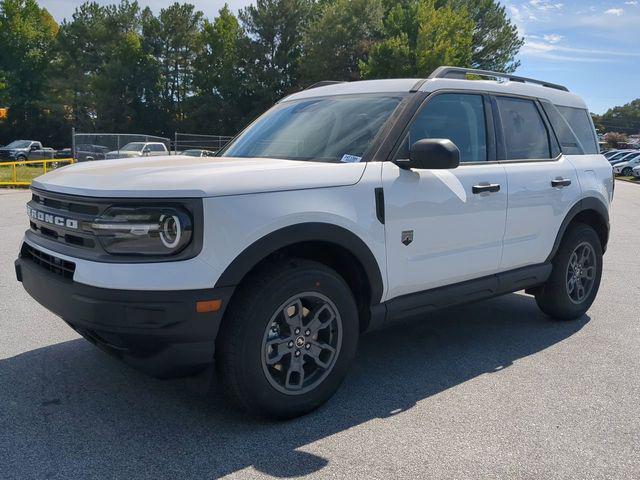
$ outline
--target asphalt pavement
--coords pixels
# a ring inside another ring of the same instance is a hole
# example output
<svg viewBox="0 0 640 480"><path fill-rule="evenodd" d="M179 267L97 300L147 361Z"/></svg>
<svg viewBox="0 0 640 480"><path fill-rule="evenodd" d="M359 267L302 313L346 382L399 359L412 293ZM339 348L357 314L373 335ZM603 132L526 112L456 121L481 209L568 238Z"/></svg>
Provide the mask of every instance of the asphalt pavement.
<svg viewBox="0 0 640 480"><path fill-rule="evenodd" d="M98 350L30 298L15 279L13 264L27 223L24 206L29 196L27 191L0 190L0 479L142 479L283 478L476 479L640 479L640 186L617 181L612 217L612 233L599 296L587 315L574 322L554 322L546 319L530 296L516 294L448 310L363 336L353 370L335 396L320 411L286 423L255 420L227 406L209 374L178 380L157 380L144 376Z"/></svg>

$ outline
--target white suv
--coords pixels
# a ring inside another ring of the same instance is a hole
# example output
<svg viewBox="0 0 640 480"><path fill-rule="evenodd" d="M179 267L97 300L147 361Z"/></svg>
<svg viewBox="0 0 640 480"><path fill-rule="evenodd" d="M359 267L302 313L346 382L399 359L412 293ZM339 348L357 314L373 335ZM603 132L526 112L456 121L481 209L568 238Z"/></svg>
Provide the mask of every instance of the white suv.
<svg viewBox="0 0 640 480"><path fill-rule="evenodd" d="M236 404L261 415L289 418L310 411L325 402L343 381L362 332L408 317L422 317L436 309L526 289L549 317L565 320L581 317L591 305L598 290L609 232L609 208L614 189L611 166L598 151L596 135L584 102L561 86L497 73L442 67L425 80L405 79L346 83L326 82L285 98L251 124L214 159L174 156L79 164L61 168L35 180L27 209L30 222L15 269L26 290L88 340L135 366L158 375L186 373L215 361L226 392ZM490 80L466 80L466 74L485 76Z"/></svg>

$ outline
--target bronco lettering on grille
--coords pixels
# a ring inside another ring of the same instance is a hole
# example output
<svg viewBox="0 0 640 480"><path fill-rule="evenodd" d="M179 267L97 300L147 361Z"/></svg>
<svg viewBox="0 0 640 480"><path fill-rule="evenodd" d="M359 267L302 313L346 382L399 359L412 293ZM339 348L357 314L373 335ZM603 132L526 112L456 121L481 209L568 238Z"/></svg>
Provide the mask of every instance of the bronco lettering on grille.
<svg viewBox="0 0 640 480"><path fill-rule="evenodd" d="M30 218L46 223L54 225L71 229L78 229L78 220L63 217L39 211L27 205L27 213Z"/></svg>

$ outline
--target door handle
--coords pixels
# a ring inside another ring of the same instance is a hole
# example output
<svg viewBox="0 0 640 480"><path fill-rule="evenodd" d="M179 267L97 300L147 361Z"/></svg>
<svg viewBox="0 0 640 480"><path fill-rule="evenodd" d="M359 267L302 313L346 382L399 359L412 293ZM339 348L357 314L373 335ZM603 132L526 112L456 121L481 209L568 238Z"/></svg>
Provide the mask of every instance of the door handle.
<svg viewBox="0 0 640 480"><path fill-rule="evenodd" d="M479 194L487 192L491 192L492 193L500 191L500 184L481 184L479 185L474 185L472 188L472 192L475 194Z"/></svg>
<svg viewBox="0 0 640 480"><path fill-rule="evenodd" d="M551 181L551 186L560 188L568 186L572 183L570 179L562 178L557 178Z"/></svg>

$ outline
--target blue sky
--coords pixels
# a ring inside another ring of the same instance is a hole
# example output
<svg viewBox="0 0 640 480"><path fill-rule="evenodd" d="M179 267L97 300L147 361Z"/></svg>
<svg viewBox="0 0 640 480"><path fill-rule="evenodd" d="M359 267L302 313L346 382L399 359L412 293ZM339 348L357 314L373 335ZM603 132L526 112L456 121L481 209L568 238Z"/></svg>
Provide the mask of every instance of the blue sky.
<svg viewBox="0 0 640 480"><path fill-rule="evenodd" d="M623 104L640 97L640 0L619 0L601 1L579 0L504 0L508 13L527 42L518 56L521 62L518 74L565 85L584 98L592 111L602 113L609 107ZM40 4L48 9L58 21L70 16L81 1L69 0L40 0ZM225 0L189 0L212 19L224 4ZM140 5L149 6L156 11L171 4L175 0L139 0ZM251 0L231 0L226 1L234 11L249 4ZM98 0L98 4L114 3L108 0Z"/></svg>

